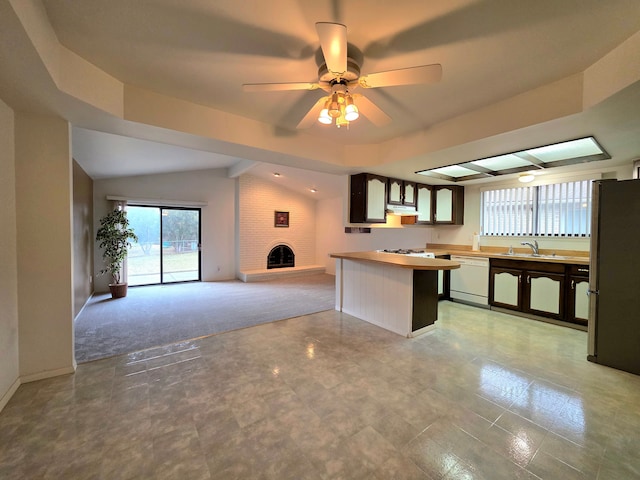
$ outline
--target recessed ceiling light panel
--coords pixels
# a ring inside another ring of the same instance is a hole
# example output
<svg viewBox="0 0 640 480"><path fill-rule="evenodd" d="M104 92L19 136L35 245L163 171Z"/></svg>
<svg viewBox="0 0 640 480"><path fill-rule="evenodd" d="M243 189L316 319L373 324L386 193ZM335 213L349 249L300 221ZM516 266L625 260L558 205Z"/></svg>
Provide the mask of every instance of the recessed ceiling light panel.
<svg viewBox="0 0 640 480"><path fill-rule="evenodd" d="M610 156L598 143L593 136L578 139L485 158L463 162L458 164L426 170L416 172L416 173L455 182L528 171L595 161L610 159Z"/></svg>
<svg viewBox="0 0 640 480"><path fill-rule="evenodd" d="M513 154L508 154L479 160L475 160L469 163L494 171L497 171L524 166L531 166L530 162Z"/></svg>
<svg viewBox="0 0 640 480"><path fill-rule="evenodd" d="M603 151L592 136L586 138L545 146L524 151L546 163L585 157L601 155Z"/></svg>

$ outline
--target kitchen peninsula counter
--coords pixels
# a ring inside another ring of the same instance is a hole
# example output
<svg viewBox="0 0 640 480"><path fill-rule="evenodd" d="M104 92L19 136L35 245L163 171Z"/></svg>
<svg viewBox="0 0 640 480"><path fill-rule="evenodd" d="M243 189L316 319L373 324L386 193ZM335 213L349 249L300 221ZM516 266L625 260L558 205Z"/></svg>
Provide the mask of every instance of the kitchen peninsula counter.
<svg viewBox="0 0 640 480"><path fill-rule="evenodd" d="M449 270L459 268L459 264L450 260L420 257L375 251L367 251L363 252L333 253L329 257L386 264L401 268L406 268L416 270Z"/></svg>
<svg viewBox="0 0 640 480"><path fill-rule="evenodd" d="M343 312L404 336L412 337L435 328L438 305L438 270L452 270L460 267L459 263L448 260L374 251L362 252L332 253L330 257L337 259L336 272L336 309Z"/></svg>

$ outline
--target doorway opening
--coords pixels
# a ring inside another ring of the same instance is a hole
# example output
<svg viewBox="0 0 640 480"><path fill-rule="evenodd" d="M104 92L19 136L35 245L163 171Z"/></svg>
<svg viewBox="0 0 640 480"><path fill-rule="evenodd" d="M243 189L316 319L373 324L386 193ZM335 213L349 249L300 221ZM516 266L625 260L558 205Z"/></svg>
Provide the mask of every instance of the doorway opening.
<svg viewBox="0 0 640 480"><path fill-rule="evenodd" d="M145 206L136 206L128 205L126 208L128 219L138 238L138 242L133 243L129 250L126 263L127 277L129 286L201 281L201 210L196 208Z"/></svg>

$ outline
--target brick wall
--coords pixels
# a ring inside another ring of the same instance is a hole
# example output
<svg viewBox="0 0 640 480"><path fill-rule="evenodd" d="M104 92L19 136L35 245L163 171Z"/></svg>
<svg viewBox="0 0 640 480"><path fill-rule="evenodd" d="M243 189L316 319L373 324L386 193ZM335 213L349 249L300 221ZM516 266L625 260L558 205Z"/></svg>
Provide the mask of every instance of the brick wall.
<svg viewBox="0 0 640 480"><path fill-rule="evenodd" d="M315 229L316 201L258 177L250 175L241 175L239 181L239 271L266 269L267 255L273 247L279 244L287 245L295 252L295 266L316 265L315 252L316 233ZM289 228L274 227L274 211L289 211Z"/></svg>

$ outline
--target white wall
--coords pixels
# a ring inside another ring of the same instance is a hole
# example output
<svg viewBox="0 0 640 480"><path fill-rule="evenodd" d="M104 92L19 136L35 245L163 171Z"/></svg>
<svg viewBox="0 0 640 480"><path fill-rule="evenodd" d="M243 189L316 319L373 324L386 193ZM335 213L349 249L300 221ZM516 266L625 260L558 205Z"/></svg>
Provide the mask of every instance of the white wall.
<svg viewBox="0 0 640 480"><path fill-rule="evenodd" d="M19 357L21 382L30 381L75 371L73 332L72 239L72 167L70 137L70 124L61 118L17 113L15 118L16 198L19 335Z"/></svg>
<svg viewBox="0 0 640 480"><path fill-rule="evenodd" d="M73 161L73 240L74 246L73 251L74 255L73 259L74 309L74 318L77 316L93 292L93 252L94 248L93 229L93 181L80 166L77 162Z"/></svg>
<svg viewBox="0 0 640 480"><path fill-rule="evenodd" d="M4 407L19 385L19 359L18 316L16 238L17 234L16 221L15 160L14 137L14 113L5 103L0 100L0 172L0 226L0 245L0 306L0 411Z"/></svg>
<svg viewBox="0 0 640 480"><path fill-rule="evenodd" d="M169 204L173 201L186 202L206 202L207 206L201 207L202 239L202 281L211 281L231 279L235 277L235 264L234 260L235 242L234 238L235 224L235 179L228 179L226 169L213 169L209 170L94 180L94 238L100 220L113 206L106 200L106 196L111 195L139 199L163 201ZM99 292L107 292L109 279L105 276L98 276L95 280L94 291ZM103 267L101 253L94 242L94 271L99 272Z"/></svg>

